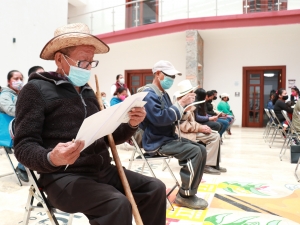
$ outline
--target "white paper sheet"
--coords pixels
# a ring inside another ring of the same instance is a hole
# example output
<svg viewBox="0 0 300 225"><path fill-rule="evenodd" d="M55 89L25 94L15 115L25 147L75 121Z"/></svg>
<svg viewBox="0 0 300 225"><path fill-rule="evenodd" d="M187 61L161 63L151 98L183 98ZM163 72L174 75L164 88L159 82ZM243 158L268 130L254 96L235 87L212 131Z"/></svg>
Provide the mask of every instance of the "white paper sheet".
<svg viewBox="0 0 300 225"><path fill-rule="evenodd" d="M145 92L141 92L126 98L123 102L115 105L92 115L84 120L76 136L76 140L85 140L85 145L83 150L93 143L98 139L109 134L113 133L121 123L126 123L129 121L128 112L134 107L142 107L147 103L142 99L149 93Z"/></svg>

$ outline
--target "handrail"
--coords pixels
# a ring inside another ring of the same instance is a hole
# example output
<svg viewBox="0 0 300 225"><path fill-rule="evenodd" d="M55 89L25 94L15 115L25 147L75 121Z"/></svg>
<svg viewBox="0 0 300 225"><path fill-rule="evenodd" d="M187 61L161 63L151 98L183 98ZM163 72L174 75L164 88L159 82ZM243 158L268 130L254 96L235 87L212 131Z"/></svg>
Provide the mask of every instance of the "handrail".
<svg viewBox="0 0 300 225"><path fill-rule="evenodd" d="M125 5L124 6L132 4L142 2L146 0L135 0L137 1L128 2L124 4L116 5L110 7L98 9L98 10L88 12L74 16L70 17L67 18L69 19L74 18L89 14L94 13L101 11L102 11L113 8L121 6Z"/></svg>

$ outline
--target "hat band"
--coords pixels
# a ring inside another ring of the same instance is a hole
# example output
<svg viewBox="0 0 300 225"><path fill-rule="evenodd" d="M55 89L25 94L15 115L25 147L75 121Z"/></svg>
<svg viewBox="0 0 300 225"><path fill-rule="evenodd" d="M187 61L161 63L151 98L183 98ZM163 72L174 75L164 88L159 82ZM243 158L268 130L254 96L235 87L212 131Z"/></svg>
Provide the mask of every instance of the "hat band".
<svg viewBox="0 0 300 225"><path fill-rule="evenodd" d="M194 88L190 88L189 90L186 90L182 92L179 93L182 94L188 91L190 91Z"/></svg>

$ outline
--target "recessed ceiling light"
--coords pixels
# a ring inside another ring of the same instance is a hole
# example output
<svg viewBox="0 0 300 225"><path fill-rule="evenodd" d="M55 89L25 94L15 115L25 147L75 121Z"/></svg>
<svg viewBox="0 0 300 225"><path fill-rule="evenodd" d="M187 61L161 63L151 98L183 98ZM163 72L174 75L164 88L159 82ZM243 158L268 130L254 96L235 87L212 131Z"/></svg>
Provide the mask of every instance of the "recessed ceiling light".
<svg viewBox="0 0 300 225"><path fill-rule="evenodd" d="M276 74L272 73L264 73L264 76L267 77L272 77Z"/></svg>

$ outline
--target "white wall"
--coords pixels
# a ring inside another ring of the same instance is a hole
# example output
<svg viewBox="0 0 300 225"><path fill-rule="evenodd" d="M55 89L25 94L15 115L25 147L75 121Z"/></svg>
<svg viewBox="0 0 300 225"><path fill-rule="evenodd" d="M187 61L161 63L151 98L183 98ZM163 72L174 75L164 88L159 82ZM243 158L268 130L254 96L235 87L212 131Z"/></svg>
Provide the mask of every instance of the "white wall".
<svg viewBox="0 0 300 225"><path fill-rule="evenodd" d="M121 6L117 6L120 5L125 4L125 0L89 0L86 6L80 7L76 7L70 4L69 3L68 10L68 23L83 22L89 26L93 34L99 34L111 32L114 30L120 30L125 29L125 5ZM101 9L105 9L91 14L83 15L78 17L78 15L96 11ZM115 5L117 7L110 8ZM112 27L114 23L114 28ZM113 17L114 14L114 19Z"/></svg>
<svg viewBox="0 0 300 225"><path fill-rule="evenodd" d="M288 10L299 9L300 9L300 0L288 0L288 6L287 4Z"/></svg>
<svg viewBox="0 0 300 225"><path fill-rule="evenodd" d="M168 35L165 35L141 39L119 43L111 44L109 53L101 55L95 55L94 59L96 59L100 61L97 68L93 69L92 73L97 74L100 84L100 90L106 92L108 98L110 101L110 88L113 83L115 83L116 74L124 74L124 70L152 69L152 67L158 60L169 60L175 67L175 68L185 74L186 63L185 62L185 32L181 32ZM177 83L185 78L183 76L175 79L173 87L168 91L171 97L176 90ZM91 84L94 85L94 78L91 78Z"/></svg>
<svg viewBox="0 0 300 225"><path fill-rule="evenodd" d="M230 94L230 104L237 118L236 124L241 126L242 112L242 67L247 66L263 66L286 65L287 80L295 77L297 85L300 85L300 68L299 57L300 47L299 43L300 25L287 25L283 26L245 28L227 29L200 31L201 36L204 40L204 85L205 89L216 89L219 93L226 92ZM234 92L240 92L240 97L234 97ZM290 93L289 88L287 93Z"/></svg>
<svg viewBox="0 0 300 225"><path fill-rule="evenodd" d="M30 67L37 65L43 66L46 70L53 70L56 68L53 61L46 61L39 58L39 54L46 43L53 37L54 31L57 27L67 24L67 0L0 0L0 34L1 38L0 47L1 51L0 58L1 65L0 70L1 74L0 79L0 86L7 86L7 73L11 70L16 69L23 73L26 82L28 76L27 74ZM16 38L16 43L13 43L13 38Z"/></svg>
<svg viewBox="0 0 300 225"><path fill-rule="evenodd" d="M216 89L219 93L226 92L230 94L230 104L237 118L235 125L241 125L242 113L242 68L246 66L263 66L286 65L287 71L287 79L296 79L296 85L300 86L300 65L298 56L300 51L299 39L300 33L300 25L287 25L283 26L243 28L210 30L199 31L204 41L204 89L209 90ZM105 91L110 99L110 86L115 80L116 75L130 69L151 69L153 64L158 60L163 59L171 61L179 71L180 70L184 76L176 78L174 86L168 91L171 97L176 90L177 83L185 78L186 66L185 32L179 33L171 34L111 44L111 52L104 55L98 55L94 58L100 60L99 66L92 71L99 76L101 88L101 91ZM234 92L240 92L240 97L234 97ZM93 83L93 77L90 82Z"/></svg>

